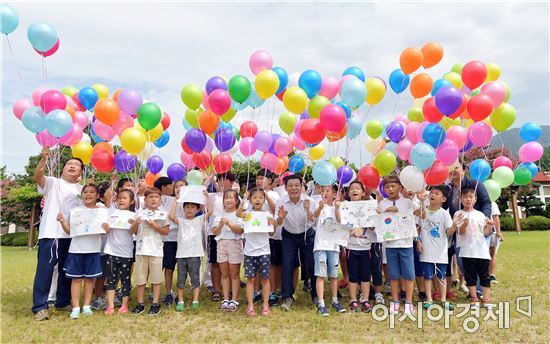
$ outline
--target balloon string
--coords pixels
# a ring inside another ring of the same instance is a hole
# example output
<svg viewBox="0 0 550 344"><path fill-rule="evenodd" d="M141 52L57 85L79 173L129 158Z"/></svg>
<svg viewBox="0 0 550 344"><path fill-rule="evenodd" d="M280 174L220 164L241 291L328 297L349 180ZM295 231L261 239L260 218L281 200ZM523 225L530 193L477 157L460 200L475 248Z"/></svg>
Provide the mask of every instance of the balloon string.
<svg viewBox="0 0 550 344"><path fill-rule="evenodd" d="M18 75L20 79L21 82L22 80L22 76L21 76L17 61L14 55L10 40L9 39L8 35L6 34L5 36L7 41L11 56L14 62L16 69Z"/></svg>

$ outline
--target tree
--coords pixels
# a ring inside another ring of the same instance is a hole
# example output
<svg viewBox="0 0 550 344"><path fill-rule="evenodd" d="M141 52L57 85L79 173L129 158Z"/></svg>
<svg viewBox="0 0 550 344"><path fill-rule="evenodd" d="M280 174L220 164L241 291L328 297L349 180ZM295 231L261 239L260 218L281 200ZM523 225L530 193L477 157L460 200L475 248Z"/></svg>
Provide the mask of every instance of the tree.
<svg viewBox="0 0 550 344"><path fill-rule="evenodd" d="M537 194L536 189L541 185L537 183L533 183L527 188L525 188L517 194L518 200L518 205L524 208L526 216L527 217L538 215L543 215L544 211L544 203L534 196Z"/></svg>
<svg viewBox="0 0 550 344"><path fill-rule="evenodd" d="M550 171L550 146L548 146L544 148L544 152L542 157L539 162L540 170L543 171Z"/></svg>

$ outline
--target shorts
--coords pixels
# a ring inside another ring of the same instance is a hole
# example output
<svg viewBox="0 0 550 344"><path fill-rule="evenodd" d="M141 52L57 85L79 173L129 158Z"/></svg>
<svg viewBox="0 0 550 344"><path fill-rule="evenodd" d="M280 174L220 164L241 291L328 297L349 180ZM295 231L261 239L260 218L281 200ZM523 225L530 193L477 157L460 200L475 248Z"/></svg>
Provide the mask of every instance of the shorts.
<svg viewBox="0 0 550 344"><path fill-rule="evenodd" d="M148 276L151 284L161 284L163 280L162 265L162 257L147 256L141 255L136 255L135 269L136 273L136 285L145 285L148 280Z"/></svg>
<svg viewBox="0 0 550 344"><path fill-rule="evenodd" d="M245 276L248 278L254 278L258 272L261 279L268 279L270 275L270 255L253 256L249 256L245 255L244 258L244 262Z"/></svg>
<svg viewBox="0 0 550 344"><path fill-rule="evenodd" d="M407 248L386 248L387 263L389 279L392 280L397 280L401 278L408 280L415 280L414 261L414 255L412 246Z"/></svg>
<svg viewBox="0 0 550 344"><path fill-rule="evenodd" d="M422 269L423 271L423 275L425 280L430 280L434 278L434 276L438 276L436 277L441 280L442 279L446 277L446 273L448 264L437 263L429 262L421 262Z"/></svg>
<svg viewBox="0 0 550 344"><path fill-rule="evenodd" d="M270 249L271 254L270 257L270 263L275 266L282 266L283 259L282 256L282 240L269 239Z"/></svg>
<svg viewBox="0 0 550 344"><path fill-rule="evenodd" d="M242 240L221 239L217 243L217 263L223 263L227 262L230 264L242 264L244 256L243 251L243 244Z"/></svg>
<svg viewBox="0 0 550 344"><path fill-rule="evenodd" d="M217 242L215 239L216 235L209 235L208 238L208 263L214 264L217 263Z"/></svg>
<svg viewBox="0 0 550 344"><path fill-rule="evenodd" d="M66 259L63 269L65 272L67 278L72 278L76 279L81 278L96 278L102 275L101 261L100 257L100 253L71 253L69 252Z"/></svg>
<svg viewBox="0 0 550 344"><path fill-rule="evenodd" d="M314 260L314 275L318 277L323 277L336 278L338 277L339 255L339 251L330 251L321 250L313 252Z"/></svg>
<svg viewBox="0 0 550 344"><path fill-rule="evenodd" d="M201 261L201 257L189 257L187 258L177 258L178 273L177 284L177 289L184 289L187 277L189 275L192 289L200 288L200 275Z"/></svg>
<svg viewBox="0 0 550 344"><path fill-rule="evenodd" d="M414 267L415 275L416 277L420 277L424 276L423 272L423 268L422 264L419 259L420 259L420 254L416 248L416 240L413 244Z"/></svg>
<svg viewBox="0 0 550 344"><path fill-rule="evenodd" d="M486 259L462 257L463 272L467 287L476 286L478 277L480 279L480 286L490 288L490 279L489 270L490 260Z"/></svg>
<svg viewBox="0 0 550 344"><path fill-rule="evenodd" d="M370 250L347 250L346 252L348 273L349 273L349 283L360 283L370 282L371 278L371 254Z"/></svg>
<svg viewBox="0 0 550 344"><path fill-rule="evenodd" d="M175 270L176 264L176 263L177 241L167 241L163 243L163 258L162 265L163 269L171 270Z"/></svg>

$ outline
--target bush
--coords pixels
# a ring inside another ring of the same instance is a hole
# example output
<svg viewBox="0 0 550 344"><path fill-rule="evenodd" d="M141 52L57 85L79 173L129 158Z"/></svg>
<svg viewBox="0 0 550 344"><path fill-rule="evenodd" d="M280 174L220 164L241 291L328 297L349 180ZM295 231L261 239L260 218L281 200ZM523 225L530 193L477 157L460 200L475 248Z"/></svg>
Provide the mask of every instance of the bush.
<svg viewBox="0 0 550 344"><path fill-rule="evenodd" d="M525 219L520 219L521 231L539 231L550 230L550 219L542 216L532 216ZM515 231L514 219L511 217L501 217L500 221L501 225L501 231Z"/></svg>
<svg viewBox="0 0 550 344"><path fill-rule="evenodd" d="M2 235L0 241L1 246L26 246L28 242L28 232L21 232L17 233L10 233Z"/></svg>

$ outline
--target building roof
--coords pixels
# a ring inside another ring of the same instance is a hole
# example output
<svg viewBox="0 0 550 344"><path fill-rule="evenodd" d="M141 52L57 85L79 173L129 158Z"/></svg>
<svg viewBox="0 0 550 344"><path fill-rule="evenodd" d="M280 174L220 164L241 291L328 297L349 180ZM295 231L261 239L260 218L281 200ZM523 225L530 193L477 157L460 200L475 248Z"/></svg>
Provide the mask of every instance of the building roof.
<svg viewBox="0 0 550 344"><path fill-rule="evenodd" d="M550 171L546 171L542 172L538 172L536 176L532 179L534 182L543 183L550 183Z"/></svg>

